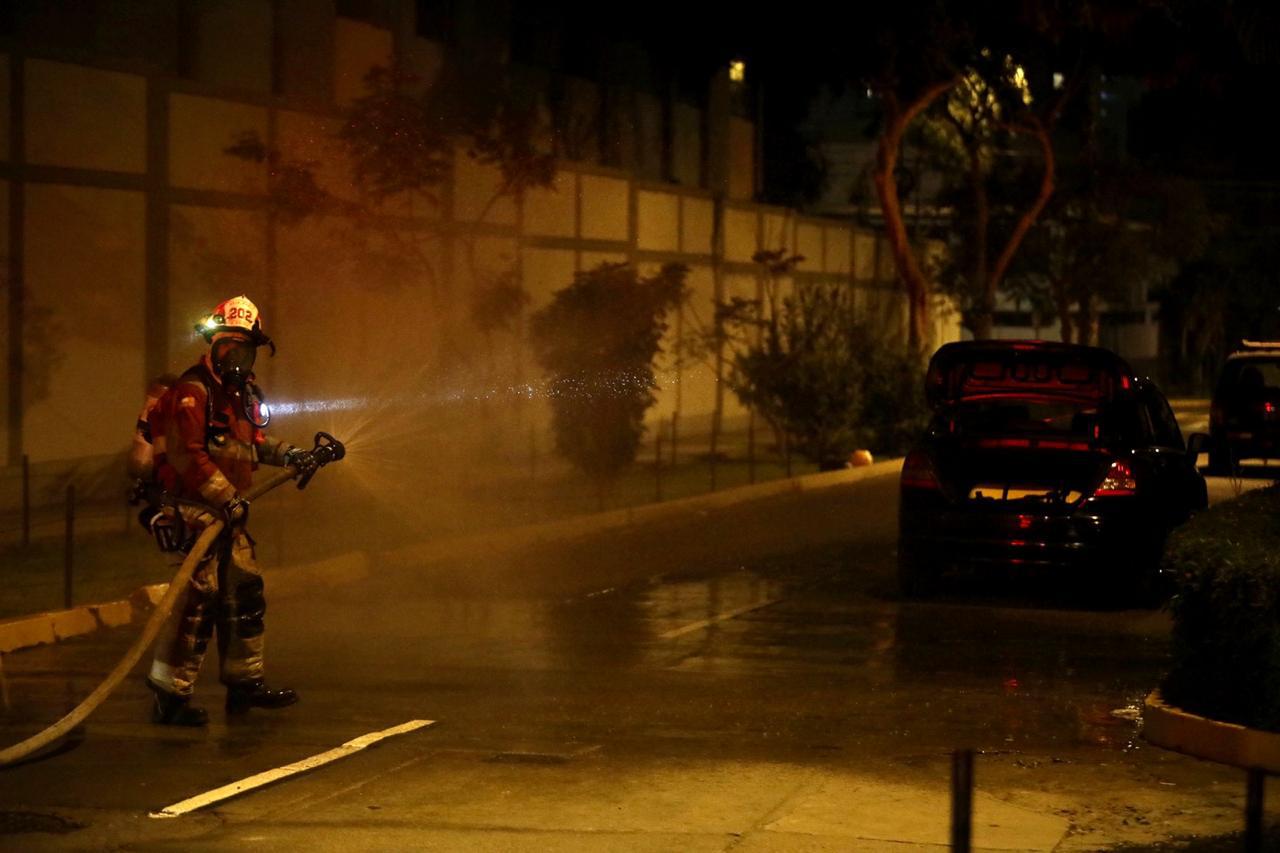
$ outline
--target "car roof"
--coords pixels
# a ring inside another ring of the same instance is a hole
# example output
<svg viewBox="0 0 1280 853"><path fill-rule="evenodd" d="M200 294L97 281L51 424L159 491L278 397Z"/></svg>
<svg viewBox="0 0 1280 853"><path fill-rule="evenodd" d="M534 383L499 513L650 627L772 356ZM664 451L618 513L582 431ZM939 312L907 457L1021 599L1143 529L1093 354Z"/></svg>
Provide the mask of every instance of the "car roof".
<svg viewBox="0 0 1280 853"><path fill-rule="evenodd" d="M1102 359L1110 359L1123 364L1123 359L1111 350L1101 347L1055 341L1024 339L987 339L979 340L958 341L945 344L936 351L935 356L945 353L972 353L1019 351L1057 353L1087 354Z"/></svg>

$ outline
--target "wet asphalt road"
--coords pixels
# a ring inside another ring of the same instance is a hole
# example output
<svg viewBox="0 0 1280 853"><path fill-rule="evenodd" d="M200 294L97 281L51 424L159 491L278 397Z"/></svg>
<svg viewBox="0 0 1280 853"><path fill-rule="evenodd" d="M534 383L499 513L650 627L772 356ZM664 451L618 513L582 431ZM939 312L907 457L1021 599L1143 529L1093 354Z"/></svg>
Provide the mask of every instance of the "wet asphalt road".
<svg viewBox="0 0 1280 853"><path fill-rule="evenodd" d="M1128 713L1159 680L1167 655L1168 618L1160 612L1080 609L1051 586L1028 583L967 585L932 603L901 603L893 584L896 477L699 514L684 521L541 547L517 557L418 566L377 559L365 576L313 578L268 569L269 676L300 690L300 705L227 724L211 668L197 691L215 719L206 732L148 725L140 670L61 753L0 772L0 849L214 850L219 849L751 850L908 849L945 841L949 752L959 746L979 749L977 774L991 847L1079 850L1237 829L1244 788L1240 773L1148 747ZM95 685L134 635L123 631L5 657L0 739L9 744L52 720ZM150 820L148 812L246 776L333 748L354 737L416 719L438 722L342 761L178 819Z"/></svg>

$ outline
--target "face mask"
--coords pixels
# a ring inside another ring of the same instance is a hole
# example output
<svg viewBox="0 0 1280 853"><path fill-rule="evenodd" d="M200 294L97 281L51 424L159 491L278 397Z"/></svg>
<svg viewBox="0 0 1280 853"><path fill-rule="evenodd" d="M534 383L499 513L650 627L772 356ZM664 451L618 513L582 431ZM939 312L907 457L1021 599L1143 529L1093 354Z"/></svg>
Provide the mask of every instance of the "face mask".
<svg viewBox="0 0 1280 853"><path fill-rule="evenodd" d="M211 352L211 360L215 371L223 382L237 388L243 388L252 371L256 356L256 346L250 342L234 339L226 339L214 343Z"/></svg>

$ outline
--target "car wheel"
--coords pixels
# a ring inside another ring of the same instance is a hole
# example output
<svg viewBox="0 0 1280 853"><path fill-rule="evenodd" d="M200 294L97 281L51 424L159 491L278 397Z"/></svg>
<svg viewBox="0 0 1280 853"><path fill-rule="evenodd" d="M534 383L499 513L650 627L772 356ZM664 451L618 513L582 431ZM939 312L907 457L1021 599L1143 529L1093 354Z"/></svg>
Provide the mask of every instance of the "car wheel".
<svg viewBox="0 0 1280 853"><path fill-rule="evenodd" d="M898 551L898 580L900 593L904 599L919 599L931 597L936 591L937 581L936 569L917 552L900 544Z"/></svg>

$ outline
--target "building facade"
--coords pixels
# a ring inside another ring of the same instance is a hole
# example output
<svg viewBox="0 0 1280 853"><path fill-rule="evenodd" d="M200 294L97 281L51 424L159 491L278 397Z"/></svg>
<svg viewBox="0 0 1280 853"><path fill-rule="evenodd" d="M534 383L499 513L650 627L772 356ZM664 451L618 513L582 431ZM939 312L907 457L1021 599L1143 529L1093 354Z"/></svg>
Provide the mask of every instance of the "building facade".
<svg viewBox="0 0 1280 853"><path fill-rule="evenodd" d="M643 56L624 75L603 66L594 79L538 64L537 51L519 39L519 15L493 15L488 3L439 4L310 0L104 0L70 3L28 1L7 4L0 14L0 253L4 258L0 320L6 343L0 350L0 445L9 464L113 455L124 447L148 377L189 365L202 349L191 324L219 300L243 291L258 303L282 354L262 365L268 388L299 411L324 408L302 403L356 399L373 387L405 394L430 386L445 397L491 394L495 373L474 366L451 372L452 391L436 375L442 326L465 323L468 295L492 276L515 276L538 309L577 272L605 261L627 261L646 269L671 260L687 264L693 297L672 331L713 318L716 300L757 290L756 250L785 248L804 256L794 278L856 287L859 309L889 329L901 329L905 317L888 253L875 233L755 203L755 130L747 118L735 113L729 69L713 75L695 96L644 84ZM356 192L334 136L344 105L362 94L368 69L395 63L430 81L453 52L495 41L512 58L512 76L543 95L559 131L580 130L564 148L554 186L517 199L499 194L500 174L459 152L437 205L393 204L394 232L366 233L339 214L284 222L267 202L272 164L228 155L232 141L250 133L284 157L311 164L327 190L339 198ZM716 374L724 365L674 360L668 351L655 418L741 415ZM515 338L501 345L517 379L529 359ZM429 260L433 274L400 262L406 253ZM954 321L939 319L938 338L955 337Z"/></svg>

